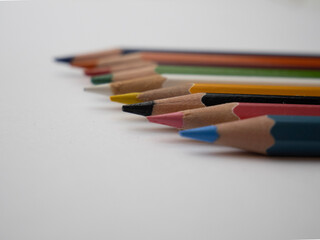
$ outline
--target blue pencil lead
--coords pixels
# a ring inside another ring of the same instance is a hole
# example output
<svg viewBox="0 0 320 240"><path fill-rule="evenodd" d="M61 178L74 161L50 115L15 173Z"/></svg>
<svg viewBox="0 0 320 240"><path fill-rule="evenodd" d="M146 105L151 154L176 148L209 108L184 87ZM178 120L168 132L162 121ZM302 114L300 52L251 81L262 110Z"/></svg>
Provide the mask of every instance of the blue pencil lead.
<svg viewBox="0 0 320 240"><path fill-rule="evenodd" d="M179 132L181 136L194 139L196 140L208 142L215 142L219 137L216 126L205 126L207 127L193 128L195 129L184 130Z"/></svg>
<svg viewBox="0 0 320 240"><path fill-rule="evenodd" d="M61 58L55 58L55 60L56 62L69 63L75 58L73 57L63 57Z"/></svg>

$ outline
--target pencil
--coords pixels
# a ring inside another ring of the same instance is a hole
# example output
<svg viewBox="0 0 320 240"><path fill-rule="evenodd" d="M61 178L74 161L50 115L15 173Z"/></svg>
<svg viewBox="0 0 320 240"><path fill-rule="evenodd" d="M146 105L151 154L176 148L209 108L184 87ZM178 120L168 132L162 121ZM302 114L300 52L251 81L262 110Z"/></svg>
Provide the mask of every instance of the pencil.
<svg viewBox="0 0 320 240"><path fill-rule="evenodd" d="M125 63L121 63L117 64L118 63L112 64L110 64L102 67L96 68L90 68L84 69L84 74L88 76L94 76L103 75L125 70L142 67L153 65L155 64L154 62L141 60L138 60L134 61L129 61Z"/></svg>
<svg viewBox="0 0 320 240"><path fill-rule="evenodd" d="M233 102L212 106L182 111L171 113L152 116L148 116L147 119L151 122L165 125L181 129L188 129L211 125L215 125L220 123L233 121L266 115L284 115L307 116L320 116L320 105L285 104L261 103L245 103Z"/></svg>
<svg viewBox="0 0 320 240"><path fill-rule="evenodd" d="M264 103L272 103L295 104L307 104L320 105L320 97L291 96L269 95L260 95L238 94L231 94L209 93L197 93L174 97L139 103L136 104L122 105L122 111L137 114L145 116L149 116L169 113L192 109L212 106L232 102Z"/></svg>
<svg viewBox="0 0 320 240"><path fill-rule="evenodd" d="M153 73L164 74L183 74L190 75L188 74L205 75L212 75L235 76L256 76L271 77L304 78L320 78L320 71L315 70L279 69L273 69L251 68L241 68L219 67L210 67L188 66L173 66L159 65L153 67L155 68L150 70L147 74ZM108 83L112 81L116 78L115 74L107 74L91 77L91 83L96 84ZM132 78L131 73L129 73L133 70L122 71L128 78ZM143 70L140 74L135 76L135 77L147 75Z"/></svg>
<svg viewBox="0 0 320 240"><path fill-rule="evenodd" d="M133 78L142 77L143 77L156 74L154 71L154 69L156 65L154 64L149 64L146 66L140 67L127 70L120 71L110 74L92 77L92 78L91 82L96 85L107 83L110 83L120 81L128 80Z"/></svg>
<svg viewBox="0 0 320 240"><path fill-rule="evenodd" d="M136 59L149 60L164 64L168 64L209 66L218 66L241 67L277 68L291 68L314 69L320 69L320 57L318 56L310 57L312 56L278 56L274 55L232 54L218 54L178 52L151 52L144 51L140 52L135 52L122 55L115 55L118 56L122 56L126 57L132 55L140 57ZM69 60L70 65L81 67L95 67L104 65L106 60L107 62L110 57L108 54L106 57L90 58L77 61L71 58L58 58L55 60L62 62L66 62ZM125 59L120 61L126 61Z"/></svg>
<svg viewBox="0 0 320 240"><path fill-rule="evenodd" d="M84 88L85 91L92 92L104 95L121 94L123 94L138 91L144 91L161 88L166 80L167 79L162 76L157 74L154 74L143 77L141 77L130 79L130 80L114 82L107 84L88 86Z"/></svg>
<svg viewBox="0 0 320 240"><path fill-rule="evenodd" d="M67 63L77 65L77 61L78 62L95 59L95 60L112 56L129 54L139 52L161 52L174 53L207 54L237 55L247 55L275 56L290 57L294 56L311 58L318 57L314 55L296 54L262 53L229 52L215 51L193 50L164 49L146 48L114 48L116 49L111 49L82 54L66 56L67 57L55 57L55 61L63 63Z"/></svg>
<svg viewBox="0 0 320 240"><path fill-rule="evenodd" d="M269 155L292 156L320 156L320 117L302 116L288 116L268 115L248 119L224 123L198 128L180 131L180 136L191 138L196 140L208 142L226 146L234 147L257 153Z"/></svg>
<svg viewBox="0 0 320 240"><path fill-rule="evenodd" d="M320 87L293 86L257 85L233 84L183 84L181 85L171 87L145 91L146 92L135 92L126 94L114 95L110 97L110 100L126 104L130 104L143 102L150 101L172 97L186 95L192 93L213 93L236 94L243 94L266 95L274 95L297 96L307 96L320 97Z"/></svg>
<svg viewBox="0 0 320 240"><path fill-rule="evenodd" d="M63 57L59 57L55 58L55 61L63 63L67 63L70 64L90 59L97 59L105 57L113 56L122 54L122 50L120 49L107 49L109 50L98 51L89 53L74 55Z"/></svg>
<svg viewBox="0 0 320 240"><path fill-rule="evenodd" d="M132 53L134 54L120 55L114 55L104 58L94 59L88 59L75 62L73 62L69 65L76 67L85 68L93 68L105 66L112 64L125 64L129 62L136 61L141 61L143 60L140 55L139 53Z"/></svg>
<svg viewBox="0 0 320 240"><path fill-rule="evenodd" d="M187 83L209 83L238 84L244 84L267 85L276 85L299 86L320 86L320 79L291 78L280 78L258 77L229 76L215 76L193 75L161 74L165 79L160 86L157 80L147 77L152 75L153 76L159 74L152 74L147 76L138 78L141 79L135 83L134 90L130 90L129 86L132 86L133 82L128 82L128 80L116 81L118 89L129 90L115 93L112 94L121 94L136 91L138 92L145 91L145 86L149 86L153 85L159 87L149 88L154 89L162 87L167 87L176 86L180 84ZM114 82L109 83L105 83L96 85L87 86L86 90L102 94L105 88L105 94L109 94L111 93L110 89Z"/></svg>
<svg viewBox="0 0 320 240"><path fill-rule="evenodd" d="M97 51L88 53L72 55L65 57L58 57L54 60L58 62L69 63L73 61L77 61L85 60L89 58L97 58L106 57L111 55L115 55L128 54L138 52L157 52L180 53L187 53L208 54L212 54L233 55L247 55L252 56L250 55L267 56L277 56L290 57L294 56L303 57L319 57L316 55L305 54L291 53L292 54L284 53L278 53L256 52L240 52L235 51L231 52L221 51L212 51L196 49L191 50L189 49L175 49L153 48L113 48L115 49L110 49Z"/></svg>
<svg viewBox="0 0 320 240"><path fill-rule="evenodd" d="M116 81L116 82L105 83L96 85L92 85L85 87L85 90L102 94L111 94L109 93L118 94L122 94L136 91L137 92L146 91L146 86L155 86L149 89L154 89L164 87L169 87L176 86L180 84L189 83L209 83L238 84L272 85L302 86L320 86L320 79L312 79L290 78L279 78L257 77L219 76L186 75L166 74L158 75L160 74L153 74L133 79L139 79L139 81L136 81L134 87L135 91L129 88L133 85L133 81L127 81L132 79ZM162 76L164 80L160 86L158 80L148 76L156 76L154 75ZM127 91L121 91L113 92L109 89L116 83L118 90L122 89Z"/></svg>

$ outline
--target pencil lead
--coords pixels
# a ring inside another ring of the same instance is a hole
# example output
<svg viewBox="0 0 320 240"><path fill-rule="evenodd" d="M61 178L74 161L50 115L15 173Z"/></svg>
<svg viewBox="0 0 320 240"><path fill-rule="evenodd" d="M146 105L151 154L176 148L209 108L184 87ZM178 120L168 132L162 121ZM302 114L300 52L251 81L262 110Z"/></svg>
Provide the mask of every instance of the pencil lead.
<svg viewBox="0 0 320 240"><path fill-rule="evenodd" d="M176 112L174 113L164 114L152 116L148 116L147 119L151 122L165 125L177 128L183 128L183 118L184 114L181 112Z"/></svg>
<svg viewBox="0 0 320 240"><path fill-rule="evenodd" d="M55 58L56 63L57 62L68 63L73 62L71 61L75 58L71 56L69 57L64 57L58 58L60 57Z"/></svg>
<svg viewBox="0 0 320 240"><path fill-rule="evenodd" d="M92 92L102 94L104 95L109 94L111 93L110 84L102 84L100 85L88 86L84 88L84 91Z"/></svg>
<svg viewBox="0 0 320 240"><path fill-rule="evenodd" d="M138 103L134 104L124 105L122 107L122 111L135 114L146 116L148 116L152 114L154 103L154 101L150 101L146 102Z"/></svg>
<svg viewBox="0 0 320 240"><path fill-rule="evenodd" d="M206 127L194 128L195 129L184 130L179 132L182 137L185 137L201 141L210 142L215 142L219 137L219 135L217 131L217 127L215 126L204 126Z"/></svg>
<svg viewBox="0 0 320 240"><path fill-rule="evenodd" d="M141 93L126 93L128 94L123 94L110 96L110 100L112 101L121 103L126 104L133 104L142 102L144 102L138 99L138 95Z"/></svg>
<svg viewBox="0 0 320 240"><path fill-rule="evenodd" d="M105 75L101 75L92 77L91 80L92 84L98 85L99 84L110 83L112 81L113 75L111 74L107 74Z"/></svg>

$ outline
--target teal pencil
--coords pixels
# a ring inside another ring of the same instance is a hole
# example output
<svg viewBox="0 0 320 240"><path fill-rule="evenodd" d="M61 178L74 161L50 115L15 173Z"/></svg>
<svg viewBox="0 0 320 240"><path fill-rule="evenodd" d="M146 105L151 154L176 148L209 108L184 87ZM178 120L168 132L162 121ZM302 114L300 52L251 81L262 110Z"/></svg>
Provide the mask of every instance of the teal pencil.
<svg viewBox="0 0 320 240"><path fill-rule="evenodd" d="M209 126L180 131L181 136L212 143L239 148L249 151L269 155L292 156L320 156L320 117L300 116L288 116L267 115L253 118Z"/></svg>

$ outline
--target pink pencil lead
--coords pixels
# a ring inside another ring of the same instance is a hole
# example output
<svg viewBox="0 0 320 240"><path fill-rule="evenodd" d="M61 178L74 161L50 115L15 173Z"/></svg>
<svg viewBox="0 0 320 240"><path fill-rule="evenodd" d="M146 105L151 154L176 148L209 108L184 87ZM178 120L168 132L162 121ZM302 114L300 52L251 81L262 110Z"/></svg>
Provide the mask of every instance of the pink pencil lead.
<svg viewBox="0 0 320 240"><path fill-rule="evenodd" d="M163 114L159 115L149 116L146 118L151 122L161 124L177 128L182 128L183 126L183 116L184 116L182 112L174 112L176 113Z"/></svg>

